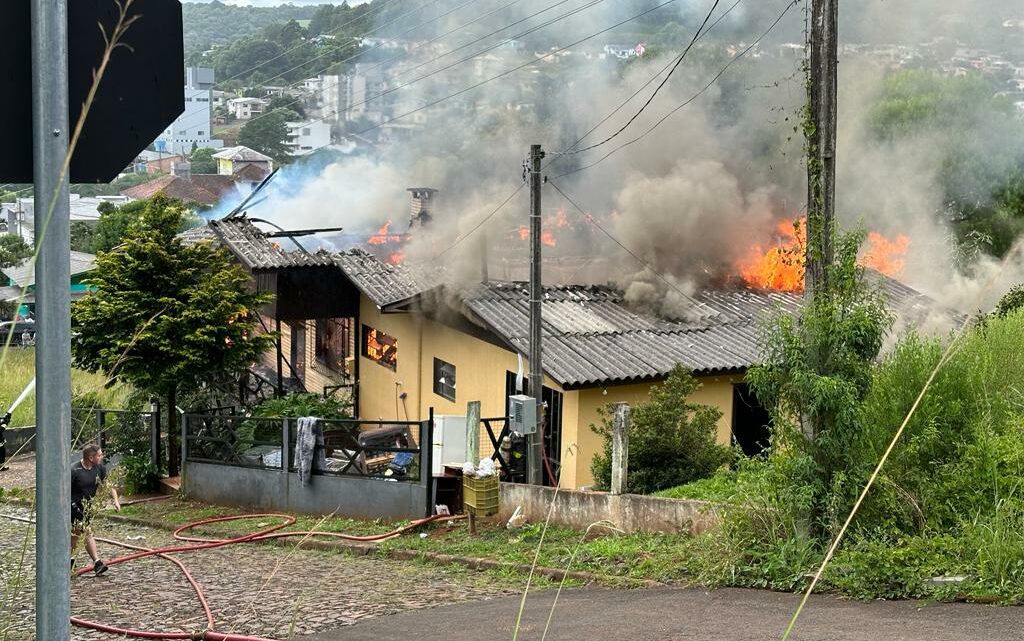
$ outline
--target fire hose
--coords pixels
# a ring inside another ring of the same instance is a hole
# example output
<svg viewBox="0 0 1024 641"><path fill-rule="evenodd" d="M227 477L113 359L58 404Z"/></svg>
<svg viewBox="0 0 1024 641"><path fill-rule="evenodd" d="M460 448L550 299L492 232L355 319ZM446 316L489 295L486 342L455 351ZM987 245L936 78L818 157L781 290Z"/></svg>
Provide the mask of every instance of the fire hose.
<svg viewBox="0 0 1024 641"><path fill-rule="evenodd" d="M395 538L414 529L438 520L450 520L461 518L445 515L437 515L413 521L407 525L389 532L375 535L362 536L320 531L279 531L296 523L295 516L278 513L260 513L209 518L188 523L177 528L172 534L173 538L182 543L161 548L145 548L109 539L97 537L97 541L134 551L129 554L106 561L106 565L111 566L146 557L158 557L176 564L192 588L206 618L206 629L194 632L156 632L115 626L72 616L69 622L76 626L126 637L145 639L220 641L276 641L263 637L215 631L215 619L203 590L183 563L169 554L209 550L244 543L252 543L290 537L322 537L361 542L379 542ZM210 539L187 535L192 530L205 525L249 519L269 519L281 519L281 523L230 539ZM75 572L76 577L93 569L90 565ZM15 520L26 521L30 520L1 515Z"/></svg>

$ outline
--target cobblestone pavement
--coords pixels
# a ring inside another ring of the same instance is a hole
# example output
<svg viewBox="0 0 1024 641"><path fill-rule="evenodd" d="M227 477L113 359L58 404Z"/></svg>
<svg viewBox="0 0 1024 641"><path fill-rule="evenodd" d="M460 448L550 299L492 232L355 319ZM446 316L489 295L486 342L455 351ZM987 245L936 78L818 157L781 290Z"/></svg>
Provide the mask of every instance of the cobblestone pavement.
<svg viewBox="0 0 1024 641"><path fill-rule="evenodd" d="M204 589L220 630L278 638L316 633L387 614L507 595L516 591L515 580L462 569L314 551L241 544L218 549L178 555ZM114 566L101 578L88 574L72 579L72 614L117 626L154 630L196 631L206 625L193 591L175 565L159 558L147 558ZM0 517L0 639L5 627L10 627L10 641L32 638L34 551L31 526ZM171 544L169 533L130 525L99 522L96 535L149 548ZM114 639L109 635L73 627L72 638L77 641ZM22 547L28 541L22 576L24 587L12 596L11 586L16 583ZM31 517L29 510L0 503L0 513ZM100 543L101 559L118 555L116 548ZM77 554L78 564L89 562L84 550Z"/></svg>

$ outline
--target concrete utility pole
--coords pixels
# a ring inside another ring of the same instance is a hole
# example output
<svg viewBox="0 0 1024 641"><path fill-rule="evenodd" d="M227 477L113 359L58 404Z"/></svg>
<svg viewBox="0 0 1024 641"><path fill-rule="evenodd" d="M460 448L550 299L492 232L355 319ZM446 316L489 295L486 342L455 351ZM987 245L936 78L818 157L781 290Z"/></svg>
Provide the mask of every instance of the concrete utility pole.
<svg viewBox="0 0 1024 641"><path fill-rule="evenodd" d="M616 403L614 408L612 444L612 462L610 491L612 495L624 494L627 490L628 462L628 434L630 422L631 408L627 403Z"/></svg>
<svg viewBox="0 0 1024 641"><path fill-rule="evenodd" d="M529 392L536 399L538 430L527 436L527 449L528 483L536 485L543 485L542 463L543 451L541 427L544 423L542 351L542 324L541 307L542 303L541 248L542 225L541 216L541 162L544 156L540 144L533 144L530 149L529 174L531 196L530 207L530 317Z"/></svg>
<svg viewBox="0 0 1024 641"><path fill-rule="evenodd" d="M31 0L33 155L37 258L35 267L37 328L36 367L37 389L36 397L37 447L36 462L36 639L51 641L67 641L70 637L70 613L69 592L70 490L69 445L71 440L70 357L70 227L69 181L67 173L62 171L69 142L67 0Z"/></svg>
<svg viewBox="0 0 1024 641"><path fill-rule="evenodd" d="M833 260L836 131L837 111L838 0L813 0L809 41L808 93L810 122L806 123L808 148L808 201L806 257L805 296L812 297L815 288L825 284L827 267Z"/></svg>

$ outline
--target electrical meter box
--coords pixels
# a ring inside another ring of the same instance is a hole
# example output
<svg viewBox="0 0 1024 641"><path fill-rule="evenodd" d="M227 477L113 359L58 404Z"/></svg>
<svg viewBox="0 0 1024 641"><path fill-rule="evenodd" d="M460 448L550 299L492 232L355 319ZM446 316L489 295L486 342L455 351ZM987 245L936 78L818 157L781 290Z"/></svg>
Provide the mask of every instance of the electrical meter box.
<svg viewBox="0 0 1024 641"><path fill-rule="evenodd" d="M532 434L536 433L538 420L537 413L537 403L535 398L523 395L515 395L509 397L509 428L513 433L522 434Z"/></svg>

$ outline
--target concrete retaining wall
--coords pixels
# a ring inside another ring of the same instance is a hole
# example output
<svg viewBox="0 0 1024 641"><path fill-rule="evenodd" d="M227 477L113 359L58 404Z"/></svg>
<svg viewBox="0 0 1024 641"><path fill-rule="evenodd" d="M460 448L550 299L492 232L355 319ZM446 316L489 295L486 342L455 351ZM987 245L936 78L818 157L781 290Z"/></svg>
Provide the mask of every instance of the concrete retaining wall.
<svg viewBox="0 0 1024 641"><path fill-rule="evenodd" d="M717 526L719 519L713 504L702 501L670 499L628 494L616 495L600 492L560 490L555 498L555 489L528 485L503 483L501 487L501 517L507 520L519 505L529 522L543 522L554 498L555 504L551 519L552 523L583 530L595 521L608 520L626 532L698 533Z"/></svg>
<svg viewBox="0 0 1024 641"><path fill-rule="evenodd" d="M392 520L422 518L427 512L426 488L422 484L353 477L321 475L314 476L310 485L304 488L299 481L298 475L280 470L239 467L186 461L183 472L183 488L189 497L206 502L259 510L296 512L314 514L333 514L337 516L370 519L382 518Z"/></svg>
<svg viewBox="0 0 1024 641"><path fill-rule="evenodd" d="M20 451L21 454L35 451L35 426L26 426L28 427L10 428L4 429L4 438L7 444L7 454L9 457Z"/></svg>

